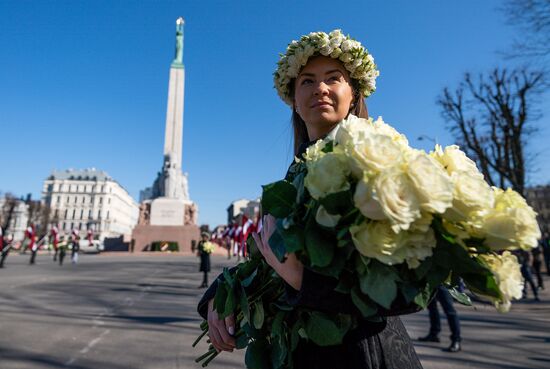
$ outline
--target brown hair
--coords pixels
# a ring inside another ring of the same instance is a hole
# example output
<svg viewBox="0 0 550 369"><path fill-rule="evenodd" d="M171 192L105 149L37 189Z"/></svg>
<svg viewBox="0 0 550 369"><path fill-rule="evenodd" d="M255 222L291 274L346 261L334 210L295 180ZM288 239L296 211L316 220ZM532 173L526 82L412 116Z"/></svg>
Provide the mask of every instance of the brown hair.
<svg viewBox="0 0 550 369"><path fill-rule="evenodd" d="M305 123L293 107L291 120L292 122L294 137L294 155L298 155L298 151L300 146L310 141L308 135ZM358 83L352 79L351 81L353 93L353 98L352 107L349 112L358 117L368 119L368 111L363 94L359 92ZM294 85L295 79L289 83L291 97L294 98Z"/></svg>

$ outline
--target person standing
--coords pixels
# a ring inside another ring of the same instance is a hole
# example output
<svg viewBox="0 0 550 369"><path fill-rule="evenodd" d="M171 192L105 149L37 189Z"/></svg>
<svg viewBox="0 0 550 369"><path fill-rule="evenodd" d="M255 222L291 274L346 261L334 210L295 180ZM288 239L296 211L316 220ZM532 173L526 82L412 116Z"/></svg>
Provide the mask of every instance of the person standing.
<svg viewBox="0 0 550 369"><path fill-rule="evenodd" d="M203 279L202 283L198 288L204 288L208 287L208 272L210 272L210 253L212 252L205 248L205 244L209 241L210 235L206 232L201 232L201 239L198 244L197 249L198 247L198 255L200 258L200 266L199 271L203 273Z"/></svg>
<svg viewBox="0 0 550 369"><path fill-rule="evenodd" d="M533 279L531 268L531 255L528 251L522 250L517 250L516 255L520 264L521 268L520 268L522 276L524 279L523 298L527 298L527 292L528 288L527 285L530 285L532 291L534 296L534 301L540 301L535 283Z"/></svg>
<svg viewBox="0 0 550 369"><path fill-rule="evenodd" d="M53 226L50 231L50 242L53 246L54 252L53 261L56 262L58 254L59 233L59 230L57 226L58 225L53 225Z"/></svg>
<svg viewBox="0 0 550 369"><path fill-rule="evenodd" d="M76 229L73 229L72 234L71 262L75 265L78 261L78 254L80 246L79 244L80 238Z"/></svg>
<svg viewBox="0 0 550 369"><path fill-rule="evenodd" d="M31 253L31 257L29 263L30 264L35 264L36 255L38 247L37 243L36 242L36 233L34 224L31 224L27 229L25 233L25 238L28 239L28 248L30 249Z"/></svg>
<svg viewBox="0 0 550 369"><path fill-rule="evenodd" d="M70 242L72 242L72 240L73 239L69 238L68 242L67 242L66 236L62 235L61 235L59 244L58 245L59 253L58 257L59 255L58 261L59 259L59 265L62 266L66 254L66 250L69 241Z"/></svg>
<svg viewBox="0 0 550 369"><path fill-rule="evenodd" d="M547 272L547 276L548 274L550 277L550 239L548 231L545 231L543 236L540 241L542 251L543 251L544 260Z"/></svg>
<svg viewBox="0 0 550 369"><path fill-rule="evenodd" d="M0 236L0 251L1 255L0 262L0 268L4 267L5 258L6 259L12 246L13 239L13 235L10 234L5 237ZM2 232L0 226L0 233Z"/></svg>
<svg viewBox="0 0 550 369"><path fill-rule="evenodd" d="M535 249L534 247L531 251L532 260L532 268L534 272L537 279L537 288L543 290L544 290L544 285L542 275L541 273L542 259L543 258L541 245L539 244Z"/></svg>
<svg viewBox="0 0 550 369"><path fill-rule="evenodd" d="M446 287L441 284L436 290L435 294L428 306L430 322L430 330L427 336L418 338L419 341L426 342L440 342L439 335L441 328L440 316L437 304L438 301L444 310L451 333L451 345L444 351L451 352L457 352L461 351L461 340L460 323L458 315L453 303L453 299Z"/></svg>

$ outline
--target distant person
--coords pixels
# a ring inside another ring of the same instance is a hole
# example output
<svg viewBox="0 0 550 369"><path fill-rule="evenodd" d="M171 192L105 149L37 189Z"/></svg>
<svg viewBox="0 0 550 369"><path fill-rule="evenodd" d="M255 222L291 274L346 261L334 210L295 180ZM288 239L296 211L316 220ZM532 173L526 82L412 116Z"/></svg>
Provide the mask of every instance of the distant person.
<svg viewBox="0 0 550 369"><path fill-rule="evenodd" d="M5 237L0 236L1 241L0 242L1 243L0 250L1 255L0 262L0 268L4 267L5 258L6 259L12 246L13 242L13 235L10 234ZM1 231L1 226L0 229Z"/></svg>
<svg viewBox="0 0 550 369"><path fill-rule="evenodd" d="M52 244L54 251L53 261L56 262L58 254L59 233L59 229L55 224L50 231L50 243Z"/></svg>
<svg viewBox="0 0 550 369"><path fill-rule="evenodd" d="M31 256L29 262L30 265L35 264L37 249L38 251L38 246L36 242L36 232L34 224L31 224L27 229L25 232L25 236L26 240L28 240L27 248L31 251Z"/></svg>
<svg viewBox="0 0 550 369"><path fill-rule="evenodd" d="M438 301L444 310L451 333L451 345L443 351L452 352L457 352L461 351L461 342L460 321L456 310L453 305L453 299L446 287L440 285L436 290L436 292L432 300L428 306L430 322L430 329L428 335L419 338L418 340L424 342L440 342L439 334L441 330L440 316L437 304Z"/></svg>
<svg viewBox="0 0 550 369"><path fill-rule="evenodd" d="M524 300L528 296L527 291L528 290L527 285L530 285L535 301L540 301L538 294L538 291L534 282L531 270L532 258L530 253L526 251L522 250L517 250L515 253L517 257L521 267L521 273L524 280L523 296Z"/></svg>
<svg viewBox="0 0 550 369"><path fill-rule="evenodd" d="M68 241L67 240L66 236L62 235L60 238L60 241L58 245L59 253L58 258L60 267L61 265L62 267L64 259L66 255L66 250L68 246L68 242L73 242L72 241L70 237Z"/></svg>
<svg viewBox="0 0 550 369"><path fill-rule="evenodd" d="M208 287L208 272L210 272L210 250L204 248L205 244L209 241L210 235L206 232L201 232L201 239L197 246L198 251L198 255L200 258L200 266L199 271L203 273L203 279L202 283L198 288L204 288Z"/></svg>
<svg viewBox="0 0 550 369"><path fill-rule="evenodd" d="M72 234L71 255L71 262L75 265L78 261L78 255L80 247L79 243L80 239L79 234L78 236L78 231L74 230L73 230Z"/></svg>
<svg viewBox="0 0 550 369"><path fill-rule="evenodd" d="M532 262L532 268L537 280L537 288L543 290L544 290L544 285L542 276L541 272L542 260L543 258L541 245L539 245L531 250Z"/></svg>
<svg viewBox="0 0 550 369"><path fill-rule="evenodd" d="M540 244L543 252L545 264L547 272L547 276L548 274L550 277L550 239L548 231L546 231L540 241Z"/></svg>

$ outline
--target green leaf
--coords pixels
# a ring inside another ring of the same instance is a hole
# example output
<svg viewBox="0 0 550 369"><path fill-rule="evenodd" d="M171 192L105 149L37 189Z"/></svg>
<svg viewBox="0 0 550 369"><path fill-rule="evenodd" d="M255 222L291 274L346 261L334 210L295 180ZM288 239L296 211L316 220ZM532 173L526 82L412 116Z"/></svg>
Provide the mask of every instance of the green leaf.
<svg viewBox="0 0 550 369"><path fill-rule="evenodd" d="M269 348L268 343L266 339L262 339L258 340L254 340L249 343L247 349L245 356L245 364L248 369L265 369L271 367L268 359L269 357Z"/></svg>
<svg viewBox="0 0 550 369"><path fill-rule="evenodd" d="M314 311L306 321L305 329L308 337L316 344L320 346L328 346L341 344L344 336L347 331L341 327L327 315L323 313Z"/></svg>
<svg viewBox="0 0 550 369"><path fill-rule="evenodd" d="M433 290L428 286L430 285L426 285L423 289L421 289L419 293L415 296L414 301L417 305L424 309L427 308L428 305L432 296Z"/></svg>
<svg viewBox="0 0 550 369"><path fill-rule="evenodd" d="M271 360L272 368L278 369L283 368L283 364L288 353L288 351L285 337L281 335L271 340Z"/></svg>
<svg viewBox="0 0 550 369"><path fill-rule="evenodd" d="M311 261L312 266L324 267L330 264L334 256L336 241L333 235L316 226L316 223L312 216L310 217L306 226L305 233L305 246Z"/></svg>
<svg viewBox="0 0 550 369"><path fill-rule="evenodd" d="M472 302L469 296L462 292L460 292L453 287L452 288L448 288L448 290L451 296L458 302L463 305L470 306L472 306Z"/></svg>
<svg viewBox="0 0 550 369"><path fill-rule="evenodd" d="M282 238L281 234L278 229L275 229L270 238L269 239L269 245L275 255L281 263L284 259L286 252L286 248L283 237Z"/></svg>
<svg viewBox="0 0 550 369"><path fill-rule="evenodd" d="M280 312L277 312L274 319L273 318L271 333L274 336L282 335L283 333L283 322L286 314L282 311L278 311Z"/></svg>
<svg viewBox="0 0 550 369"><path fill-rule="evenodd" d="M486 296L493 297L499 299L502 297L500 290L496 281L493 275L489 271L489 273L485 275L473 274L463 274L462 277L464 281L467 286L472 292Z"/></svg>
<svg viewBox="0 0 550 369"><path fill-rule="evenodd" d="M369 266L366 274L360 276L360 287L362 292L368 295L371 299L388 310L397 295L397 288L396 281L398 280L398 276L394 268L373 260Z"/></svg>
<svg viewBox="0 0 550 369"><path fill-rule="evenodd" d="M256 267L253 272L244 279L242 280L241 285L244 287L249 287L250 285L253 281L257 274L258 270Z"/></svg>
<svg viewBox="0 0 550 369"><path fill-rule="evenodd" d="M283 242L287 252L292 253L303 250L305 242L304 231L297 226L290 226L287 230L282 226L282 222L277 221L277 228L283 240Z"/></svg>
<svg viewBox="0 0 550 369"><path fill-rule="evenodd" d="M253 320L253 324L256 329L261 329L263 325L265 316L264 314L264 310L263 305L261 301L256 301L254 304Z"/></svg>
<svg viewBox="0 0 550 369"><path fill-rule="evenodd" d="M400 290L402 294L405 299L405 302L408 304L413 301L416 296L418 295L419 291L417 287L413 285L408 283L401 284L400 289Z"/></svg>
<svg viewBox="0 0 550 369"><path fill-rule="evenodd" d="M291 213L295 204L297 193L296 189L290 182L283 180L263 186L263 191L261 203L263 211L272 215L277 218L285 218Z"/></svg>
<svg viewBox="0 0 550 369"><path fill-rule="evenodd" d="M239 298L239 302L241 310L243 313L243 318L246 322L250 322L250 309L246 292L243 286L242 284Z"/></svg>
<svg viewBox="0 0 550 369"><path fill-rule="evenodd" d="M238 349L242 349L248 346L249 342L249 337L245 334L241 334L243 335L238 336L236 340L236 348Z"/></svg>
<svg viewBox="0 0 550 369"><path fill-rule="evenodd" d="M337 214L344 215L349 213L354 206L352 195L350 190L346 190L339 192L330 194L319 200L319 201L327 211L328 213L336 215Z"/></svg>
<svg viewBox="0 0 550 369"><path fill-rule="evenodd" d="M228 293L226 303L225 302L224 316L228 316L234 313L237 306L237 298L234 291L232 290L231 289Z"/></svg>
<svg viewBox="0 0 550 369"><path fill-rule="evenodd" d="M228 287L225 282L219 282L215 297L214 304L215 309L217 312L219 316L223 316L225 308L228 292Z"/></svg>
<svg viewBox="0 0 550 369"><path fill-rule="evenodd" d="M352 301L359 310L364 318L370 317L376 314L378 308L355 286L351 291L351 295Z"/></svg>
<svg viewBox="0 0 550 369"><path fill-rule="evenodd" d="M256 244L251 234L249 236L246 241L247 249L250 256L251 260L261 260L263 257Z"/></svg>
<svg viewBox="0 0 550 369"><path fill-rule="evenodd" d="M223 270L223 275L226 282L230 287L233 287L234 282L234 278L231 275L228 268L226 266Z"/></svg>
<svg viewBox="0 0 550 369"><path fill-rule="evenodd" d="M301 204L305 201L306 195L305 187L304 185L304 181L306 173L305 172L301 172L295 176L292 182L293 186L297 189L296 202L297 204Z"/></svg>

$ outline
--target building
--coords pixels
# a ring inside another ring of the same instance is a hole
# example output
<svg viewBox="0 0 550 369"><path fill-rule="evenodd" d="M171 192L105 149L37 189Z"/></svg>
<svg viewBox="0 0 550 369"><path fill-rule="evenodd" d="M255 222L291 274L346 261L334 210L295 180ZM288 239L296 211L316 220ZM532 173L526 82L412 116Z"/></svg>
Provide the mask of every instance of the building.
<svg viewBox="0 0 550 369"><path fill-rule="evenodd" d="M5 230L5 234L13 234L14 238L14 241L22 241L25 236L25 231L28 225L29 207L23 200L12 198L2 197L0 200L0 224L4 225L8 217L11 219Z"/></svg>
<svg viewBox="0 0 550 369"><path fill-rule="evenodd" d="M254 219L256 215L258 215L260 211L260 199L252 200L244 199L240 199L231 203L227 210L228 215L227 220L227 224L231 224L242 215L244 215L250 219Z"/></svg>
<svg viewBox="0 0 550 369"><path fill-rule="evenodd" d="M550 232L550 185L541 185L536 187L526 188L526 199L529 204L538 214L537 218L540 226L541 232Z"/></svg>
<svg viewBox="0 0 550 369"><path fill-rule="evenodd" d="M42 193L42 201L51 208L51 222L58 223L61 230L67 232L74 228L83 231L91 228L98 235L100 239L124 236L129 237L138 220L139 210L138 205L125 189L105 172L93 168L81 170L70 169L63 171L54 171L44 182Z"/></svg>

